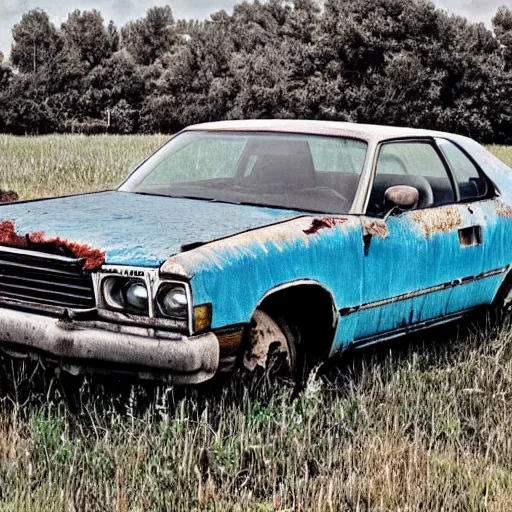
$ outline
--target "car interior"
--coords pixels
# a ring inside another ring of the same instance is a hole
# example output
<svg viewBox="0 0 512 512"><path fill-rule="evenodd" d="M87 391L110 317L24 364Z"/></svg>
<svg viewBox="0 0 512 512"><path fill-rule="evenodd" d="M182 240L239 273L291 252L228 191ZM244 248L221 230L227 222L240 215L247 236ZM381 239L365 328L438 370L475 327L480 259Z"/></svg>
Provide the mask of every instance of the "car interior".
<svg viewBox="0 0 512 512"><path fill-rule="evenodd" d="M237 182L238 186L255 188L260 193L266 194L279 193L287 195L297 194L302 202L304 194L314 195L318 201L324 199L326 208L333 201L351 202L355 196L360 178L360 173L347 172L343 169L336 169L320 172L316 171L311 150L307 140L288 141L258 142L249 145L244 152L240 161ZM334 205L334 212L340 208Z"/></svg>
<svg viewBox="0 0 512 512"><path fill-rule="evenodd" d="M447 204L454 201L454 196L452 184L448 176L444 177L428 177L411 174L405 162L395 155L382 155L378 166L385 169L386 173L377 172L370 197L368 209L368 213L372 215L384 215L387 211L388 207L385 203L385 192L390 187L398 185L406 185L414 187L419 191L420 199L417 208L427 208L436 205L440 205Z"/></svg>

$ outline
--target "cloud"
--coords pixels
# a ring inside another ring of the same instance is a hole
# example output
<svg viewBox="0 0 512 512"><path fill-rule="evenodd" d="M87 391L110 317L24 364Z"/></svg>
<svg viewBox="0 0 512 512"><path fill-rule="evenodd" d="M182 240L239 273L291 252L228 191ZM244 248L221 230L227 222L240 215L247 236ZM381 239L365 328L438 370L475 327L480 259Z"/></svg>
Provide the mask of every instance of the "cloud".
<svg viewBox="0 0 512 512"><path fill-rule="evenodd" d="M48 13L54 23L58 25L65 21L69 12L75 9L87 10L94 9L101 11L107 23L112 18L119 27L130 20L142 17L149 8L155 5L162 5L169 4L173 10L175 18L194 18L205 19L211 14L222 9L230 10L236 2L236 0L143 0L0 0L0 50L7 54L12 43L11 32L12 26L20 20L23 13L35 8L42 8ZM499 6L505 2L502 0L435 0L436 5L453 12L466 16L472 21L481 21L488 24Z"/></svg>
<svg viewBox="0 0 512 512"><path fill-rule="evenodd" d="M482 22L488 25L490 25L492 17L493 17L499 7L505 3L505 0L438 0L433 3L444 9L466 17L473 22Z"/></svg>

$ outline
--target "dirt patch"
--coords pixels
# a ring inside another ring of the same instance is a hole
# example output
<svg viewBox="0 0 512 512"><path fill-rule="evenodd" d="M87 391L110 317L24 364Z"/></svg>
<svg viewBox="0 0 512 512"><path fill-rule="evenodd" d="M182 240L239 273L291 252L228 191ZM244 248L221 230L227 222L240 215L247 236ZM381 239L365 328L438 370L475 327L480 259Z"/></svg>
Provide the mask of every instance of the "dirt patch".
<svg viewBox="0 0 512 512"><path fill-rule="evenodd" d="M386 222L378 219L363 218L362 223L364 236L374 236L380 238L388 238L389 234L388 228Z"/></svg>
<svg viewBox="0 0 512 512"><path fill-rule="evenodd" d="M0 222L0 244L51 254L66 256L84 259L84 270L94 270L99 268L105 263L105 253L97 249L92 248L85 244L81 244L64 239L58 238L45 238L44 232L36 232L24 235L21 235L16 232L14 223L10 221Z"/></svg>

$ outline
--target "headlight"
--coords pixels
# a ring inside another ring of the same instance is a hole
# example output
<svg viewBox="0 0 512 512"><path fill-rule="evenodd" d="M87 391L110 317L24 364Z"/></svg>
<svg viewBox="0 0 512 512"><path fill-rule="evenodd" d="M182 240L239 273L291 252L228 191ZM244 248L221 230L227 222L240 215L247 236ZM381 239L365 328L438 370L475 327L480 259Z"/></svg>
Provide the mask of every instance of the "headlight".
<svg viewBox="0 0 512 512"><path fill-rule="evenodd" d="M144 311L148 310L148 292L146 287L144 283L140 282L131 282L126 288L125 293L127 305L135 309L140 311Z"/></svg>
<svg viewBox="0 0 512 512"><path fill-rule="evenodd" d="M108 278L103 281L103 297L105 302L109 308L135 314L148 315L149 311L149 294L145 283L140 280L129 280L116 277Z"/></svg>
<svg viewBox="0 0 512 512"><path fill-rule="evenodd" d="M186 318L188 315L188 306L189 306L187 293L184 287L179 285L166 285L161 287L157 296L157 309L160 316L176 318Z"/></svg>

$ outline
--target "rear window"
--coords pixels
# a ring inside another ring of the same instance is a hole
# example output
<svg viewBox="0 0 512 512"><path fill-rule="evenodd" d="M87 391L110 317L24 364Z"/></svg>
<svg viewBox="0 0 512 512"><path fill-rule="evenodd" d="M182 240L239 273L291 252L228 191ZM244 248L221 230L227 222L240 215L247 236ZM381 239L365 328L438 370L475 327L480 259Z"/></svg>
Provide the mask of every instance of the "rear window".
<svg viewBox="0 0 512 512"><path fill-rule="evenodd" d="M476 167L464 152L451 142L445 139L438 139L437 142L449 165L459 189L461 201L476 200L486 196L488 192L488 187L486 179L481 175Z"/></svg>

